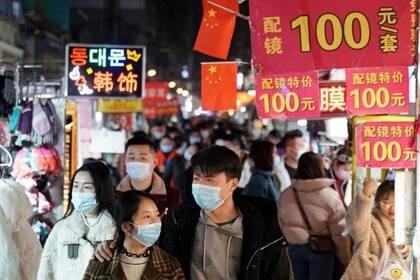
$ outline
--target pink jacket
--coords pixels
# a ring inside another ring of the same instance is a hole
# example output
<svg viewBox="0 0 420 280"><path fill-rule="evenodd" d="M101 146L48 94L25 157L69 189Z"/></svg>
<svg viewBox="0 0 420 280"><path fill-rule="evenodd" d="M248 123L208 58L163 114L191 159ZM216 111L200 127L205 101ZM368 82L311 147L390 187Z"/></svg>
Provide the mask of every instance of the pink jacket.
<svg viewBox="0 0 420 280"><path fill-rule="evenodd" d="M310 180L295 180L292 185L283 192L278 202L278 219L283 233L289 243L301 245L307 244L308 240L310 234L304 221L295 199L292 188L295 187L298 191L299 196L311 226L315 235L331 235L336 245L337 250L336 254L344 266L349 262L350 254L349 239L342 234L345 228L345 218L346 212L337 192L330 186L334 184L333 179L321 178Z"/></svg>

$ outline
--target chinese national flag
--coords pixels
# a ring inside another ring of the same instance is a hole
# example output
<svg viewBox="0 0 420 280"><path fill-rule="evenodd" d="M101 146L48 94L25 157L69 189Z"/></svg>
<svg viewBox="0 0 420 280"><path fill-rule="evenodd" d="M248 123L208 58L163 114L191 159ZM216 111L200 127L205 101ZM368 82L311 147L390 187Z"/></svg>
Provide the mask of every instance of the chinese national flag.
<svg viewBox="0 0 420 280"><path fill-rule="evenodd" d="M216 58L225 59L227 58L236 22L236 13L238 12L239 8L237 0L213 0L211 1L217 4L235 12L235 13L226 11L207 2L207 0L202 0L203 10L203 16L199 32L194 46L194 50Z"/></svg>
<svg viewBox="0 0 420 280"><path fill-rule="evenodd" d="M201 87L202 109L205 110L218 110L223 111L232 109L236 110L237 91L236 87L237 67L236 63L229 62L227 63L203 63L201 66Z"/></svg>

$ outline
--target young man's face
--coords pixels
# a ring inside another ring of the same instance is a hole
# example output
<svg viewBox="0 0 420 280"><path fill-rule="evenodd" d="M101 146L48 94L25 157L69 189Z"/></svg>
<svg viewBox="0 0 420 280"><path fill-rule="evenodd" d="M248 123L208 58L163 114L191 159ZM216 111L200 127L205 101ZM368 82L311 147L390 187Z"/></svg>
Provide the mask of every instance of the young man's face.
<svg viewBox="0 0 420 280"><path fill-rule="evenodd" d="M151 164L152 168L154 169L157 163L156 159L155 154L151 148L147 145L132 145L128 147L126 154L126 163L133 162L140 162L147 163Z"/></svg>
<svg viewBox="0 0 420 280"><path fill-rule="evenodd" d="M305 141L303 137L297 137L287 141L286 149L286 153L288 157L294 158L296 159L298 155L299 151L303 150L305 147Z"/></svg>
<svg viewBox="0 0 420 280"><path fill-rule="evenodd" d="M238 185L238 179L236 178L229 180L227 179L226 174L223 172L212 176L208 176L201 174L194 173L193 182L193 184L200 184L205 185L211 187L217 187L222 188L220 195L220 197L224 200L228 198L234 192Z"/></svg>

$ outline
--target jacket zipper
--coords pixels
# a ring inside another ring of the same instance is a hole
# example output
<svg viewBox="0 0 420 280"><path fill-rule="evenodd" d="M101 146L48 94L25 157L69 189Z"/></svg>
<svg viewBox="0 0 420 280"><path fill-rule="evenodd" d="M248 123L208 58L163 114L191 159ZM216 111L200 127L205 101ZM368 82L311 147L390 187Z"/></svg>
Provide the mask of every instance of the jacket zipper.
<svg viewBox="0 0 420 280"><path fill-rule="evenodd" d="M282 237L278 239L273 241L270 243L262 247L255 251L248 263L247 265L246 272L246 279L248 279L248 276L249 268L253 260L257 253L264 250L268 247L278 242L279 242L285 238L283 237Z"/></svg>

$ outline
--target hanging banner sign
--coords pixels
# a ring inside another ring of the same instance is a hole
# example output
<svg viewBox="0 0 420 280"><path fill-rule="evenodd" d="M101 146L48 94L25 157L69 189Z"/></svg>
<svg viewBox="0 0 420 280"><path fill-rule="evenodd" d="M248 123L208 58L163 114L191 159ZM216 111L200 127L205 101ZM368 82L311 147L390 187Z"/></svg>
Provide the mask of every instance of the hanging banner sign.
<svg viewBox="0 0 420 280"><path fill-rule="evenodd" d="M145 88L145 93L142 98L144 102L164 102L167 100L168 92L168 84L165 82L147 82Z"/></svg>
<svg viewBox="0 0 420 280"><path fill-rule="evenodd" d="M320 108L322 116L339 116L346 115L346 101L345 99L346 87L345 83L324 83L320 85L319 89L320 95Z"/></svg>
<svg viewBox="0 0 420 280"><path fill-rule="evenodd" d="M140 98L144 92L145 70L145 47L137 46L101 45L79 44L70 44L66 46L66 83L66 97L109 97L118 98L135 97Z"/></svg>
<svg viewBox="0 0 420 280"><path fill-rule="evenodd" d="M125 113L142 112L142 100L140 99L102 99L98 100L98 106L97 110L98 112L107 113Z"/></svg>
<svg viewBox="0 0 420 280"><path fill-rule="evenodd" d="M368 116L366 117L356 117L353 122L355 133L355 148L357 160L357 167L397 168L416 168L415 133L415 125L413 117L397 116Z"/></svg>
<svg viewBox="0 0 420 280"><path fill-rule="evenodd" d="M251 38L254 69L259 73L278 73L304 71L335 68L347 68L385 66L407 66L415 64L417 27L416 10L416 0L403 1L397 0L341 0L338 5L331 5L330 1L318 0L301 0L297 1L277 0L250 0Z"/></svg>
<svg viewBox="0 0 420 280"><path fill-rule="evenodd" d="M179 113L180 110L179 103L178 99L173 99L171 100L167 100L163 102L152 103L146 102L148 103L144 103L144 108L143 113L145 118L148 119L154 119L158 117L166 116L170 116Z"/></svg>
<svg viewBox="0 0 420 280"><path fill-rule="evenodd" d="M278 119L311 118L320 116L319 87L318 77L316 72L308 72L306 73L292 73L277 75L256 75L256 104L258 116L261 118Z"/></svg>
<svg viewBox="0 0 420 280"><path fill-rule="evenodd" d="M379 68L346 69L346 80L347 94L346 98L347 106L347 110L350 115L363 115L386 114L409 113L409 79L407 67L382 67Z"/></svg>

